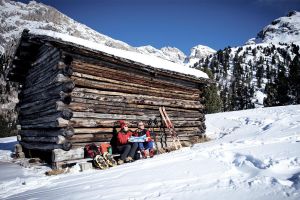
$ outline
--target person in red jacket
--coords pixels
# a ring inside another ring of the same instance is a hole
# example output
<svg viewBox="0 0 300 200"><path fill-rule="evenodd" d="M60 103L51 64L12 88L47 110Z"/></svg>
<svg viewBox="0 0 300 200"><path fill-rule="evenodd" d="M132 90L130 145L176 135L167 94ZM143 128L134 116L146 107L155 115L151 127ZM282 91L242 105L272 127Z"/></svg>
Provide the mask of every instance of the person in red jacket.
<svg viewBox="0 0 300 200"><path fill-rule="evenodd" d="M144 159L147 158L148 154L147 155L147 150L149 150L149 154L151 158L154 156L153 143L152 139L151 138L150 131L146 129L145 128L144 124L141 120L139 123L138 121L138 128L135 132L134 135L139 137L145 135L146 135L146 141L144 142L140 142L139 141L138 146L141 152L142 156Z"/></svg>
<svg viewBox="0 0 300 200"><path fill-rule="evenodd" d="M118 163L119 165L124 163L125 162L132 162L135 154L137 150L138 146L138 144L136 143L129 143L128 141L129 137L131 137L133 133L130 131L129 130L127 125L126 122L121 120L120 123L121 130L118 132L117 137L117 149L118 151L121 155L119 161L118 159Z"/></svg>

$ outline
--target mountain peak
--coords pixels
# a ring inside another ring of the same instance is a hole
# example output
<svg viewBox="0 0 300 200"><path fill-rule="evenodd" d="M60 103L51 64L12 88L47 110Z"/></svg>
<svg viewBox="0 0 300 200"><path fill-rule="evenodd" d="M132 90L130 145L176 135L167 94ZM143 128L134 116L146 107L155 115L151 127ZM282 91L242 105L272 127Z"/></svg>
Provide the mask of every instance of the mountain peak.
<svg viewBox="0 0 300 200"><path fill-rule="evenodd" d="M216 53L216 50L213 49L207 46L203 45L199 45L192 47L190 51L191 51L191 53L189 57L189 61L188 62L191 67L193 65L201 59L206 58L206 57L215 53Z"/></svg>
<svg viewBox="0 0 300 200"><path fill-rule="evenodd" d="M270 24L263 28L263 30L258 33L256 40L262 42L278 44L279 43L291 43L300 44L300 12L296 11L290 11L286 16L278 18L274 20Z"/></svg>

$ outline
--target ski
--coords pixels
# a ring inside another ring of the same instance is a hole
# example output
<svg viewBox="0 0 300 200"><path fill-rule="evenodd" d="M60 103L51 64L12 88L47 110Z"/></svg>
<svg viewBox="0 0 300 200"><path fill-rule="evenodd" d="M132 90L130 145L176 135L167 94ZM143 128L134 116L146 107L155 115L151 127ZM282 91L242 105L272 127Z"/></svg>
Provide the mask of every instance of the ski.
<svg viewBox="0 0 300 200"><path fill-rule="evenodd" d="M169 117L165 109L165 107L159 107L159 110L163 120L165 124L169 131L170 135L172 138L172 142L176 150L182 148L182 146L180 142L179 138L176 133L174 126Z"/></svg>

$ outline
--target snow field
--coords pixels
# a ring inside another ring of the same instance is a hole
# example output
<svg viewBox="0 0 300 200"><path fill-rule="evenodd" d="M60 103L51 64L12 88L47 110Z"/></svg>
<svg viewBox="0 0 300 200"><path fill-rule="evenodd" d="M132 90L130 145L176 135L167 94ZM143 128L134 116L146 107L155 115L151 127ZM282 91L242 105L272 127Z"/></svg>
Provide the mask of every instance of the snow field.
<svg viewBox="0 0 300 200"><path fill-rule="evenodd" d="M0 198L11 199L78 199L86 198L93 199L232 199L300 199L300 105L292 106L256 109L207 115L207 135L214 139L209 142L199 144L173 152L156 156L152 159L142 160L108 169L104 171L98 170L92 170L78 173L78 166L72 169L71 173L48 177L42 173L50 169L46 166L32 166L28 168L23 168L15 164L9 163L2 156L0 160ZM0 140L0 150L7 142L13 145L13 140L5 138ZM1 150L1 154L8 154L11 150ZM15 174L10 176L8 173Z"/></svg>

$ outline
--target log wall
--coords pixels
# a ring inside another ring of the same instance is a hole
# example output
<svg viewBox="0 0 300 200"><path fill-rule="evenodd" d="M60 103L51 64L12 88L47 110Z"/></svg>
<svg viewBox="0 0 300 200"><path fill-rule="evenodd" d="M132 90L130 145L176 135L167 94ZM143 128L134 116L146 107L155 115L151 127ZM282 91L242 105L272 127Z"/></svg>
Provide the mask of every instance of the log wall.
<svg viewBox="0 0 300 200"><path fill-rule="evenodd" d="M53 158L63 160L64 155L68 155L65 159L73 158L72 154L57 149L77 151L77 147L82 149L85 144L93 142L97 144L104 142L109 142L112 137L113 131L118 125L118 120L127 120L130 130L136 130L138 121L144 121L147 128L147 120L156 118L160 123L153 129L156 133L159 147L170 144L171 140L164 129L158 108L164 105L181 140L188 144L195 143L205 133L205 117L203 113L202 94L203 86L200 82L188 80L187 78L180 78L179 74L155 73L144 66L107 56L96 56L92 54L75 52L67 48L62 48L49 45L41 45L35 58L24 78L19 96L20 101L18 105L19 116L18 121L21 126L19 133L20 144L26 149L45 150L53 150ZM83 155L81 151L75 157Z"/></svg>

